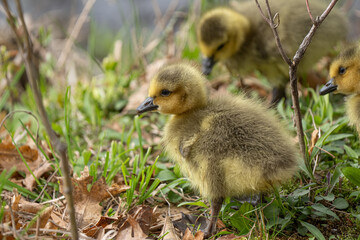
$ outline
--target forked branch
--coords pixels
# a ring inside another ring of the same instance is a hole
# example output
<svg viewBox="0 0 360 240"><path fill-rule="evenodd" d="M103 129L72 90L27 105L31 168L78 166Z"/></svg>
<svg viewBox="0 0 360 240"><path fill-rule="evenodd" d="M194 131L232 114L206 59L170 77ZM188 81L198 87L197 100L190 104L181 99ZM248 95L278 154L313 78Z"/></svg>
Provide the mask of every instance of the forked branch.
<svg viewBox="0 0 360 240"><path fill-rule="evenodd" d="M264 19L270 26L274 35L278 49L283 59L289 66L289 72L291 91L293 105L295 113L295 122L297 129L297 134L299 142L301 152L306 166L309 167L309 163L307 160L305 148L304 135L302 124L298 93L297 84L297 70L298 66L306 51L317 29L320 25L325 19L333 8L337 2L337 0L332 0L321 16L314 19L311 13L309 4L308 0L306 2L307 10L311 19L313 24L308 33L303 40L291 61L289 57L288 57L283 48L277 29L280 19L279 13L276 13L274 18L272 14L270 5L268 0L265 0L266 4L267 17L264 13L258 1L259 0L255 0L260 12ZM276 25L273 21L276 16L279 22Z"/></svg>

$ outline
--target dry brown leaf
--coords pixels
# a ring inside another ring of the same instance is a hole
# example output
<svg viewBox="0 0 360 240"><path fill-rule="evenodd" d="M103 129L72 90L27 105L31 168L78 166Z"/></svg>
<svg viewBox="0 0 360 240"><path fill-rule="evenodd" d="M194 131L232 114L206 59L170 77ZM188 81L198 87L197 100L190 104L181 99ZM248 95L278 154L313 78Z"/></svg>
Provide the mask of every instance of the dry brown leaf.
<svg viewBox="0 0 360 240"><path fill-rule="evenodd" d="M60 215L59 217L59 213L55 212L52 212L51 214L51 218L55 224L54 224L50 222L49 223L47 227L47 228L52 229L58 229L58 225L59 226L62 228L66 229L68 225L68 224Z"/></svg>
<svg viewBox="0 0 360 240"><path fill-rule="evenodd" d="M87 227L81 231L89 237L94 237L100 230L105 228L107 226L111 224L117 220L117 218L113 218L101 216L98 222L94 225Z"/></svg>
<svg viewBox="0 0 360 240"><path fill-rule="evenodd" d="M160 236L165 236L161 239L166 240L180 240L179 236L177 235L173 224L168 214L166 214L165 221L162 230L160 234Z"/></svg>
<svg viewBox="0 0 360 240"><path fill-rule="evenodd" d="M101 216L101 211L103 207L98 204L106 199L110 197L126 191L130 187L125 185L121 186L114 184L110 187L108 187L105 181L104 177L102 177L95 182L91 188L88 192L88 185L92 184L93 178L91 175L90 177L87 169L82 172L82 176L79 178L72 178L73 187L73 191L75 210L78 223L81 228L86 226L89 224L94 224ZM60 191L63 195L64 193L63 179L60 178L61 183L60 186Z"/></svg>
<svg viewBox="0 0 360 240"><path fill-rule="evenodd" d="M52 166L49 162L45 161L40 167L33 171L34 174L37 179L41 177L43 174L53 170ZM28 190L32 191L35 186L36 181L33 175L27 175L24 181L23 180L24 185Z"/></svg>
<svg viewBox="0 0 360 240"><path fill-rule="evenodd" d="M195 240L203 240L204 238L204 233L201 231L199 231L195 233Z"/></svg>
<svg viewBox="0 0 360 240"><path fill-rule="evenodd" d="M194 238L193 234L192 234L190 229L188 227L185 231L184 235L182 239L183 240L194 240Z"/></svg>
<svg viewBox="0 0 360 240"><path fill-rule="evenodd" d="M147 235L143 232L139 224L133 217L129 216L128 217L124 224L121 226L115 239L118 240L125 240L123 239L130 240L142 240L146 239Z"/></svg>
<svg viewBox="0 0 360 240"><path fill-rule="evenodd" d="M310 146L310 147L308 151L308 152L310 156L312 152L319 137L319 131L320 130L317 129L313 130L311 137Z"/></svg>
<svg viewBox="0 0 360 240"><path fill-rule="evenodd" d="M150 232L150 228L153 224L155 220L156 220L153 212L153 208L152 208L148 206L139 206L129 211L129 214L135 218L135 219L139 224L144 233L148 235Z"/></svg>
<svg viewBox="0 0 360 240"><path fill-rule="evenodd" d="M15 166L17 170L17 171L21 171L25 172L26 176L30 175L30 173L28 169L24 163L15 146L11 143L0 143L0 167L4 169L8 170ZM27 145L25 145L18 148L31 170L34 171L42 162L41 158L39 157L38 150L32 149Z"/></svg>
<svg viewBox="0 0 360 240"><path fill-rule="evenodd" d="M7 114L5 114L7 113L3 111L1 112L0 113L0 123L1 123ZM4 124L0 129L0 137L1 135L1 134L5 132L6 130Z"/></svg>
<svg viewBox="0 0 360 240"><path fill-rule="evenodd" d="M29 202L23 199L20 194L15 191L11 201L12 203L11 207L13 214L13 219L12 219L8 206L5 207L4 216L2 222L12 227L12 221L14 221L16 230L22 228L23 230L26 226L32 228L36 227L36 222L31 225L32 226L27 226L29 223L28 219L29 215L35 217L36 214L40 214L38 218L39 220L39 227L44 228L49 220L54 208L51 206L48 207L44 205L37 203Z"/></svg>
<svg viewBox="0 0 360 240"><path fill-rule="evenodd" d="M222 236L216 239L219 240L230 240L243 239L247 239L246 237L242 236L237 236L233 234L230 234Z"/></svg>

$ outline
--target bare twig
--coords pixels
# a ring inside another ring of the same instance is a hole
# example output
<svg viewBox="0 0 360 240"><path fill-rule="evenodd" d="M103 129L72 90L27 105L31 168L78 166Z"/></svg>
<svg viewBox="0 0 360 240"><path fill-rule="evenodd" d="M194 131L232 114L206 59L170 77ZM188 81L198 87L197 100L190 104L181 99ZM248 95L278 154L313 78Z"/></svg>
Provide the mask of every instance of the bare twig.
<svg viewBox="0 0 360 240"><path fill-rule="evenodd" d="M289 73L291 90L292 100L294 108L295 114L295 122L297 129L297 134L300 146L300 150L306 166L310 169L309 162L305 159L307 159L305 149L304 134L302 124L298 93L297 86L297 70L298 66L306 51L317 29L327 16L335 5L338 0L332 0L326 9L321 15L320 17L313 18L309 7L308 0L306 0L307 7L309 15L313 23L311 28L308 33L303 40L295 54L292 60L288 58L282 46L276 27L277 27L274 23L274 18L273 18L268 0L266 0L266 6L268 17L266 17L262 10L260 5L257 0L255 0L261 14L265 20L270 26L274 35L278 49L283 59L289 66Z"/></svg>
<svg viewBox="0 0 360 240"><path fill-rule="evenodd" d="M313 25L315 22L311 13L308 0L306 0L306 5L309 16L312 21Z"/></svg>
<svg viewBox="0 0 360 240"><path fill-rule="evenodd" d="M42 96L37 83L39 76L38 70L34 64L33 50L30 36L27 30L23 15L23 11L19 0L15 1L22 28L24 29L25 35L25 41L23 41L17 30L14 20L15 19L9 8L7 0L2 0L9 24L16 37L17 44L23 59L24 59L26 71L30 86L34 94L34 96L40 117L48 135L51 143L59 155L61 162L61 166L64 177L64 194L66 198L69 210L72 239L79 239L78 235L72 191L72 185L70 175L70 169L66 155L67 151L67 145L61 142L52 128L42 101Z"/></svg>
<svg viewBox="0 0 360 240"><path fill-rule="evenodd" d="M268 0L266 0L266 5L268 17L266 17L262 10L260 5L258 2L258 0L255 0L255 1L257 5L260 10L260 12L264 19L270 26L273 32L275 38L276 44L283 59L286 63L290 66L292 63L290 59L287 55L285 51L282 46L277 30L277 25L275 25L274 21L274 17L272 17L272 15L269 3L268 4ZM280 19L279 14L277 13L274 15L277 16L278 19ZM278 24L280 21L281 20L278 20Z"/></svg>

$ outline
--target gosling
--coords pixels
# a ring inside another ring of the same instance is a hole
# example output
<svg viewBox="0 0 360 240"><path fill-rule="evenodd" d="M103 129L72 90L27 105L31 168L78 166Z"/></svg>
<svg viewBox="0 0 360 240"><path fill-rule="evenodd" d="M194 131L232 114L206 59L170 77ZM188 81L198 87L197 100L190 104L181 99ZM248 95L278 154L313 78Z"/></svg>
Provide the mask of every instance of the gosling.
<svg viewBox="0 0 360 240"><path fill-rule="evenodd" d="M276 116L270 111L255 100L242 97L224 96L209 99L205 85L205 78L198 69L187 63L180 63L162 68L150 82L149 96L137 109L138 113L149 111L158 111L165 114L173 114L166 126L162 142L165 150L171 159L178 163L183 174L188 177L193 187L199 191L202 196L211 200L211 221L204 231L207 238L216 231L216 220L225 197L234 197L267 191L271 187L292 177L297 168L298 151L293 145L290 137Z"/></svg>
<svg viewBox="0 0 360 240"><path fill-rule="evenodd" d="M237 11L223 7L213 9L205 13L200 20L197 30L197 37L200 49L203 56L203 72L206 76L211 73L213 67L216 62L222 62L232 74L237 74L241 76L248 75L256 70L260 71L268 80L273 89L271 103L276 104L281 98L285 97L285 87L289 77L289 67L283 60L280 55L271 29L268 24L263 18L253 0L238 5ZM312 24L311 20L306 9L305 1L291 0L277 0L270 3L273 14L278 12L281 20L277 30L284 49L289 57L293 56L310 28ZM304 76L319 59L329 53L339 41L345 39L347 22L345 17L338 9L333 9L316 33L299 67L298 76ZM311 11L313 16L318 16L328 7L321 1L311 1L310 5Z"/></svg>
<svg viewBox="0 0 360 240"><path fill-rule="evenodd" d="M329 75L330 75L330 79L326 84L320 91L320 95L324 95L330 93L330 92L339 93L350 95L346 102L346 111L349 118L350 124L355 126L359 136L360 136L360 45L349 48L340 53L334 60L330 66Z"/></svg>

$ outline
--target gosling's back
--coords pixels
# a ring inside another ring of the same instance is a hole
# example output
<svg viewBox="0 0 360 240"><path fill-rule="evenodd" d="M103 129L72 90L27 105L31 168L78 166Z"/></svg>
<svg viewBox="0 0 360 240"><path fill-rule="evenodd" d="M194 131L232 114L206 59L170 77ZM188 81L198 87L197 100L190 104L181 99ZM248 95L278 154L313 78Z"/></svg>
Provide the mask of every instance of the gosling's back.
<svg viewBox="0 0 360 240"><path fill-rule="evenodd" d="M222 96L209 100L207 107L194 110L182 115L172 117L166 128L163 142L165 149L173 160L178 162L183 171L192 181L193 186L198 189L202 195L213 199L230 196L238 196L255 192L265 191L273 185L288 179L293 175L297 165L297 151L280 121L274 114L254 100L241 97Z"/></svg>

